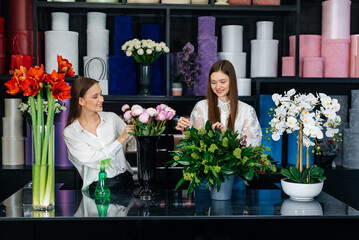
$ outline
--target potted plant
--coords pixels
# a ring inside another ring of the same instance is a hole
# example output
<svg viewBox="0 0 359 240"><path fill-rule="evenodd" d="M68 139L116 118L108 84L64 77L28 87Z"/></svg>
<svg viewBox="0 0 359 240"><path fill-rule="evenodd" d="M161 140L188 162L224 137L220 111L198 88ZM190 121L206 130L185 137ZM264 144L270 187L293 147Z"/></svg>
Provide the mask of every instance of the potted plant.
<svg viewBox="0 0 359 240"><path fill-rule="evenodd" d="M245 148L245 139L238 139L238 133L228 129L222 133L219 129L213 130L209 121L207 121L204 129L196 129L192 127L185 132L185 136L176 147L178 151L172 154L174 159L169 162L173 167L179 165L183 165L183 176L178 182L175 189L178 189L185 181L189 182L187 193L189 195L193 192L195 187L199 187L204 183L206 188L210 188L212 198L218 200L227 200L231 198L232 187L226 187L230 192L222 197L213 195L220 191L227 183L227 179L233 181L233 176L238 175L248 186L248 181L252 180L254 176L258 177L258 175L277 171L275 164L270 155L263 153L267 149L262 145L256 147L250 146Z"/></svg>
<svg viewBox="0 0 359 240"><path fill-rule="evenodd" d="M323 93L315 94L296 94L295 89L292 89L282 95L278 94L273 94L272 99L275 104L275 108L271 109L273 117L270 123L270 130L273 141L279 140L281 135L285 133L289 134L298 132L297 137L298 146L297 151L296 165L289 168L284 168L279 172L287 178L281 180L282 187L283 191L293 199L302 200L311 200L321 192L325 178L323 175L324 170L316 165L310 165L309 160L309 147L314 145L314 152L319 150L317 139L323 139L323 129L326 128L325 135L336 140L340 139L341 134L337 128L341 122L341 118L335 113L340 110L340 105L336 99L330 97ZM303 162L303 147L306 147L306 163Z"/></svg>

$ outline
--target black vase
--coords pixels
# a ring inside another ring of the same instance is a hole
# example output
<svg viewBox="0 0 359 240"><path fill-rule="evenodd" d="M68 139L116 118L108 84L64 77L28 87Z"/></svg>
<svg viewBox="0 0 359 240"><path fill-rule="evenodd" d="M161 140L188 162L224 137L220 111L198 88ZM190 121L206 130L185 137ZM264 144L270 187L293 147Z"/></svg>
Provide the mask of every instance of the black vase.
<svg viewBox="0 0 359 240"><path fill-rule="evenodd" d="M138 80L140 89L138 93L138 95L151 95L150 89L151 81L151 67L152 67L150 63L139 63L138 66Z"/></svg>
<svg viewBox="0 0 359 240"><path fill-rule="evenodd" d="M140 189L136 191L136 195L144 199L148 199L152 197L152 192L150 189L155 179L156 164L157 154L157 143L160 136L135 136L137 145L137 159L138 177L141 187Z"/></svg>

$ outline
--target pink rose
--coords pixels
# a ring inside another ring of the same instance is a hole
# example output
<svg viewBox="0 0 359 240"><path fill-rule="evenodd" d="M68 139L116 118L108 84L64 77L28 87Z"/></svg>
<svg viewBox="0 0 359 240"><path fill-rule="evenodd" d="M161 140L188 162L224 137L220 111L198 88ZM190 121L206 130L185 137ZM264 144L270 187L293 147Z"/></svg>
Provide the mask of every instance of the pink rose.
<svg viewBox="0 0 359 240"><path fill-rule="evenodd" d="M156 120L161 121L163 121L167 119L166 112L164 111L160 111L156 117Z"/></svg>
<svg viewBox="0 0 359 240"><path fill-rule="evenodd" d="M138 116L144 111L142 107L139 105L133 105L131 109L133 117L134 116Z"/></svg>
<svg viewBox="0 0 359 240"><path fill-rule="evenodd" d="M175 116L175 111L172 109L166 112L166 117L169 121L170 120Z"/></svg>
<svg viewBox="0 0 359 240"><path fill-rule="evenodd" d="M130 106L128 104L124 104L126 105L123 105L121 109L122 111L123 112L124 112L130 109Z"/></svg>
<svg viewBox="0 0 359 240"><path fill-rule="evenodd" d="M159 113L160 112L168 106L165 104L161 104L157 106L156 109Z"/></svg>
<svg viewBox="0 0 359 240"><path fill-rule="evenodd" d="M130 119L132 115L132 114L131 110L127 111L126 111L123 116L125 121L131 120Z"/></svg>
<svg viewBox="0 0 359 240"><path fill-rule="evenodd" d="M157 110L155 108L149 107L151 108L146 109L146 112L150 115L148 116L153 117L157 114Z"/></svg>
<svg viewBox="0 0 359 240"><path fill-rule="evenodd" d="M143 111L139 116L139 118L138 118L141 123L148 123L149 121L149 114L145 111Z"/></svg>

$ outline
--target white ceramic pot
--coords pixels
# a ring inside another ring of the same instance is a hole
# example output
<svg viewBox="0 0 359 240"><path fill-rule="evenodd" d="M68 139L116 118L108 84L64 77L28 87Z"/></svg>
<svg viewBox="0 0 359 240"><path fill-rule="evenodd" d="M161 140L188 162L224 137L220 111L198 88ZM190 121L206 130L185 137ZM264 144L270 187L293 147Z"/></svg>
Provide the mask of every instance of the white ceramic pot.
<svg viewBox="0 0 359 240"><path fill-rule="evenodd" d="M313 198L320 194L322 190L324 181L322 181L318 183L307 184L291 182L286 178L285 179L281 179L281 183L282 189L291 199L295 200L304 201L308 201L313 200Z"/></svg>

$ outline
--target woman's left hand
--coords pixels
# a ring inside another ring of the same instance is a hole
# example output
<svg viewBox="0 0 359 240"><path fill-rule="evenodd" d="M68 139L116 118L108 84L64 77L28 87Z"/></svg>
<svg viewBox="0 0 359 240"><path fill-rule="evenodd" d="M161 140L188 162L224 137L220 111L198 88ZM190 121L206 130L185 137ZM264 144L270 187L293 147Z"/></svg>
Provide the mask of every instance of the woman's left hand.
<svg viewBox="0 0 359 240"><path fill-rule="evenodd" d="M213 130L217 129L217 128L222 132L226 131L227 127L226 129L226 126L219 122L217 122L213 124L212 127Z"/></svg>

